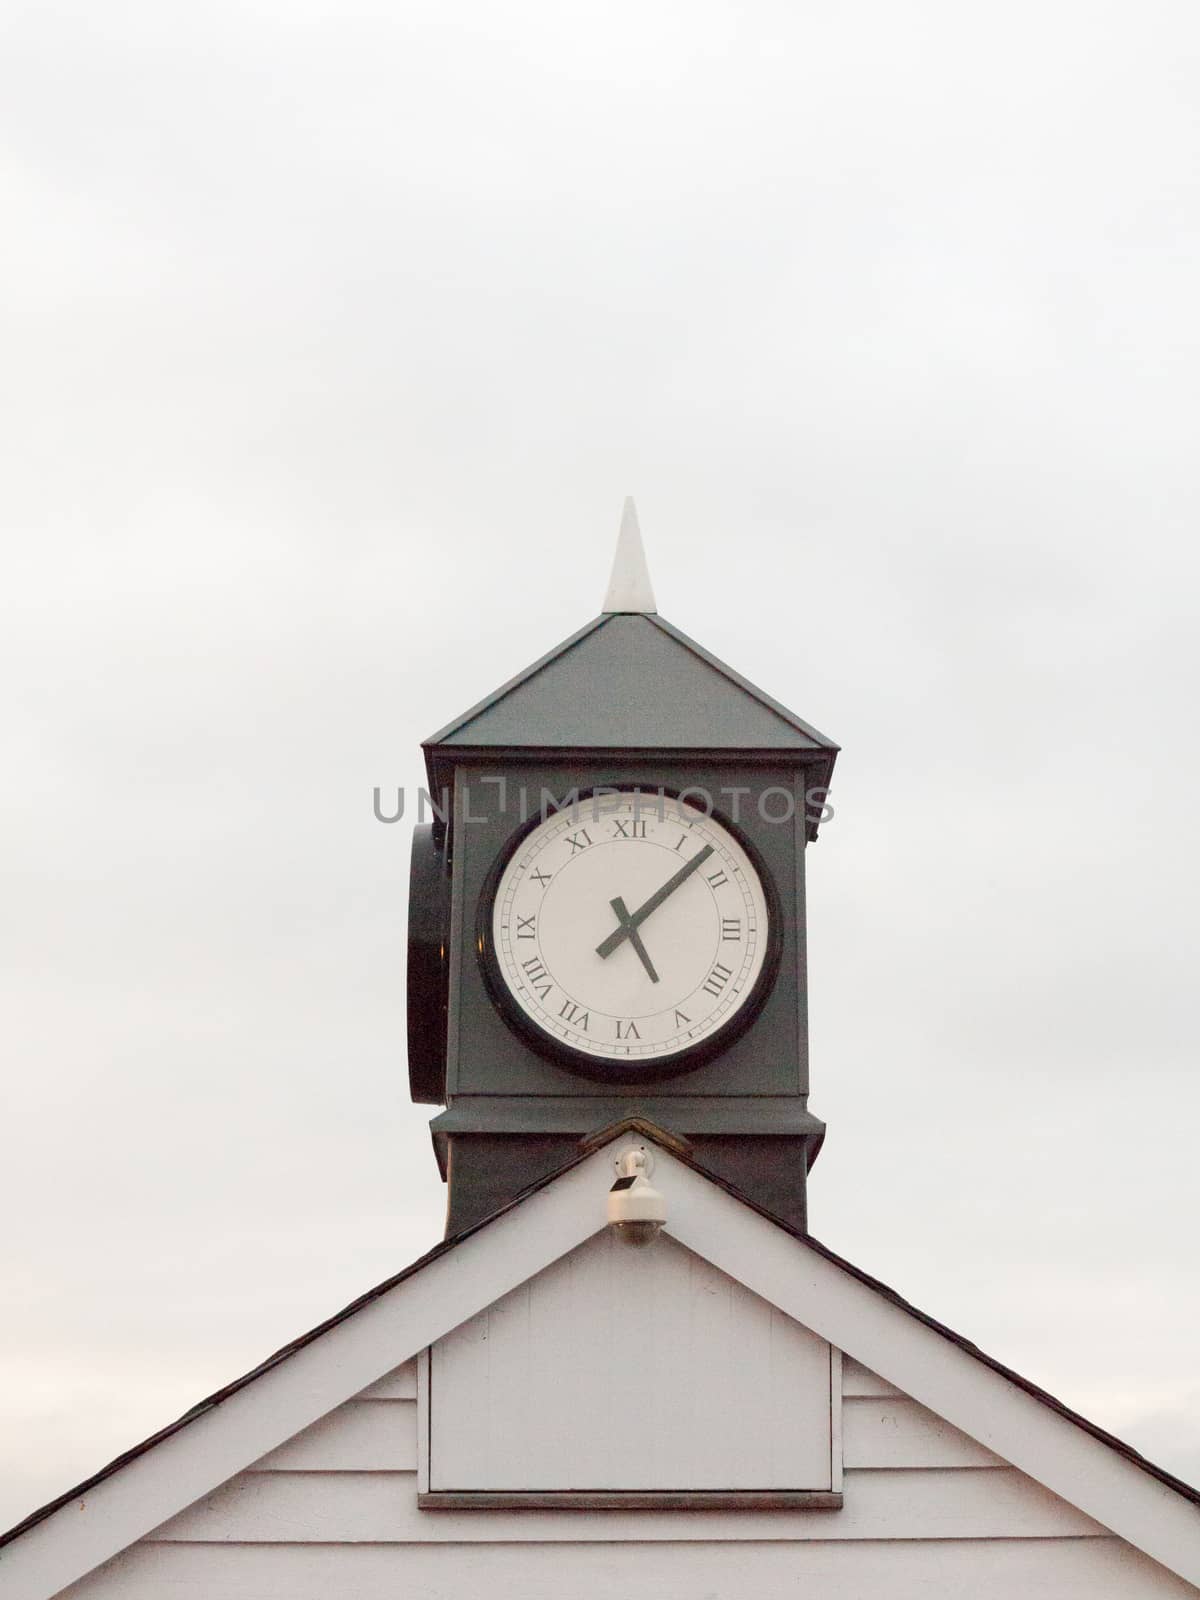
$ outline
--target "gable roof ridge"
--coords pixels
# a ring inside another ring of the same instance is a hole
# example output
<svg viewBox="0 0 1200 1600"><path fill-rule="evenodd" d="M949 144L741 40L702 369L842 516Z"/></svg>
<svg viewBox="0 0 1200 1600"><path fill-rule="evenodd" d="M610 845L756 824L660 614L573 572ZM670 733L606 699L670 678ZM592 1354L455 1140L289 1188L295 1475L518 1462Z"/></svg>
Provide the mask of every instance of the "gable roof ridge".
<svg viewBox="0 0 1200 1600"><path fill-rule="evenodd" d="M1195 1504L1200 1505L1200 1489L1151 1461L1124 1440L1095 1424L1057 1397L991 1355L969 1339L912 1304L896 1290L848 1260L808 1232L791 1225L691 1157L682 1156L683 1162L704 1174L705 1178L750 1210L806 1246L851 1277L1045 1405ZM654 1137L652 1123L647 1136Z"/></svg>
<svg viewBox="0 0 1200 1600"><path fill-rule="evenodd" d="M814 1236L791 1225L740 1191L736 1186L705 1168L695 1159L682 1157L685 1163L700 1171L710 1181L744 1206L808 1247L839 1269L1013 1384L1184 1497L1200 1506L1200 1487L1190 1484L1150 1460L1125 1441L1094 1423L1060 1399L985 1351L972 1341L914 1305L893 1288L839 1254Z"/></svg>
<svg viewBox="0 0 1200 1600"><path fill-rule="evenodd" d="M914 1305L888 1285L858 1267L812 1236L796 1234L818 1254L905 1313L1031 1396L1168 1487L1200 1506L1200 1489L1151 1461L1130 1444L1087 1418L1060 1399L985 1351L973 1342ZM764 1211L764 1216L790 1232L794 1231Z"/></svg>
<svg viewBox="0 0 1200 1600"><path fill-rule="evenodd" d="M94 1473L38 1508L7 1530L0 1531L0 1549L72 1501L80 1497L161 1442L181 1431L348 1319L520 1205L526 1199L581 1163L592 1151L581 1149L579 1154L550 1173L534 1181L497 1210L444 1239L396 1273L365 1291L327 1318L279 1348L254 1367L194 1404L177 1418L118 1455Z"/></svg>
<svg viewBox="0 0 1200 1600"><path fill-rule="evenodd" d="M633 1131L660 1144L667 1153L734 1200L941 1337L1192 1504L1200 1506L1200 1489L1153 1463L1125 1441L1093 1423L1053 1395L982 1350L979 1346L919 1309L894 1290L807 1233L787 1223L740 1192L734 1185L710 1171L648 1119L630 1118L611 1126L609 1139L597 1135L582 1143L578 1154L553 1171L540 1177L497 1211L444 1240L397 1273L362 1294L339 1311L285 1345L253 1369L197 1403L171 1423L124 1452L82 1482L38 1508L0 1536L1 1549L162 1442L176 1434L345 1321L572 1171L623 1132Z"/></svg>
<svg viewBox="0 0 1200 1600"><path fill-rule="evenodd" d="M580 1149L585 1153L589 1153L606 1145L623 1133L630 1132L645 1136L685 1161L689 1160L693 1149L692 1142L681 1135L669 1132L650 1119L641 1115L634 1114L619 1119L580 1140Z"/></svg>
<svg viewBox="0 0 1200 1600"><path fill-rule="evenodd" d="M474 1229L469 1229L454 1238L444 1240L396 1274L365 1292L340 1310L278 1349L253 1368L195 1403L177 1418L127 1449L77 1484L31 1512L18 1523L0 1533L0 1549L72 1501L77 1499L155 1446L171 1437L264 1375L443 1254Z"/></svg>

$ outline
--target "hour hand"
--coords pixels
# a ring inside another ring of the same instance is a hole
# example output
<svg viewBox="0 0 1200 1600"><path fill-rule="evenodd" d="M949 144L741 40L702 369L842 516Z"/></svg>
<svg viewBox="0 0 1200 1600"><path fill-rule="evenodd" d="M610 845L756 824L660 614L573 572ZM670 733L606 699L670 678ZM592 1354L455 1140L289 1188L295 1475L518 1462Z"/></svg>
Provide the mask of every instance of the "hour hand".
<svg viewBox="0 0 1200 1600"><path fill-rule="evenodd" d="M630 916L621 900L618 915L621 924L596 947L596 953L606 960L625 938L633 939L641 923L680 887L713 853L713 845L706 845L678 871L647 899L639 909ZM619 902L614 900L609 902L616 911Z"/></svg>
<svg viewBox="0 0 1200 1600"><path fill-rule="evenodd" d="M618 919L621 931L627 935L647 974L652 982L657 983L659 978L642 940L636 924L633 922L622 898L618 896L609 902Z"/></svg>

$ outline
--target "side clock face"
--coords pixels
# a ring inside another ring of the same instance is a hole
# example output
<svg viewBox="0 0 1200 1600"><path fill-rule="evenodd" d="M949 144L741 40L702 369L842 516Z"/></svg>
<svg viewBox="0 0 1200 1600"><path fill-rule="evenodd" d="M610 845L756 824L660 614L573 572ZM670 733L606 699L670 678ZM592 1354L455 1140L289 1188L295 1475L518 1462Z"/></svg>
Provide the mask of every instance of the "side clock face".
<svg viewBox="0 0 1200 1600"><path fill-rule="evenodd" d="M747 848L727 826L672 797L624 792L581 800L577 808L554 812L522 835L500 867L481 909L480 945L491 990L508 1019L549 1055L597 1078L632 1078L688 1069L720 1048L753 1017L774 975L777 958L774 896Z"/></svg>

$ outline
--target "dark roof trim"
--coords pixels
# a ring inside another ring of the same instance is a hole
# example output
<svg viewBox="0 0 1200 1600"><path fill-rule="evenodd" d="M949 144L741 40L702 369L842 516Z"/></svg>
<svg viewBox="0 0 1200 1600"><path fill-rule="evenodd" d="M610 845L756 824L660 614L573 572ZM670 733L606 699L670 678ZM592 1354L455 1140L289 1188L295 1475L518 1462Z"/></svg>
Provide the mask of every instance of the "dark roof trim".
<svg viewBox="0 0 1200 1600"><path fill-rule="evenodd" d="M914 1306L889 1286L858 1268L812 1237L796 1233L795 1237L801 1238L819 1254L888 1301L1087 1433L1099 1442L1112 1449L1143 1471L1200 1507L1200 1490L1150 1461L1128 1443L1093 1423L1059 1399L981 1349L971 1341Z"/></svg>
<svg viewBox="0 0 1200 1600"><path fill-rule="evenodd" d="M1159 1481L1195 1504L1200 1505L1200 1490L1150 1461L1131 1445L1093 1423L1059 1399L984 1351L971 1341L910 1303L894 1289L857 1267L811 1235L789 1225L694 1160L687 1163L703 1173L706 1178L748 1208L812 1249L828 1261L955 1346L983 1364Z"/></svg>
<svg viewBox="0 0 1200 1600"><path fill-rule="evenodd" d="M1056 1397L981 1350L977 1345L912 1305L890 1287L860 1269L805 1232L785 1223L688 1155L677 1140L643 1119L637 1119L638 1131L657 1142L728 1195L800 1242L919 1322L1042 1403L1141 1470L1196 1505L1200 1505L1200 1490L1146 1459L1134 1447L1086 1419ZM403 1270L362 1295L322 1323L282 1347L255 1368L196 1404L178 1419L126 1451L79 1484L38 1509L0 1536L0 1547L6 1545L161 1442L170 1437L365 1307L513 1209L588 1158L602 1141L590 1137L572 1160L535 1182L492 1215L438 1244ZM613 1138L628 1124L622 1123L611 1129Z"/></svg>

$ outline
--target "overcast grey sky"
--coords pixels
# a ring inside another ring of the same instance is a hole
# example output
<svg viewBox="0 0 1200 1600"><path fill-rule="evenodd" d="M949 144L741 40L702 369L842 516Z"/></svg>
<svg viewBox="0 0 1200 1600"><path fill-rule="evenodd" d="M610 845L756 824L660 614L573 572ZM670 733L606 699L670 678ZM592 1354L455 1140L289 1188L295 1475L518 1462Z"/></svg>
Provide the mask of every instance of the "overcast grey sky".
<svg viewBox="0 0 1200 1600"><path fill-rule="evenodd" d="M810 1187L816 1235L1173 1470L1200 1480L1196 971L1197 418L1200 383L1200 16L1180 3L684 3L78 4L10 2L0 13L3 804L4 1141L0 1281L0 1526L7 1525L421 1252L440 1235L443 1196L425 1132L430 1110L407 1103L402 992L409 829L372 819L371 788L420 781L419 741L598 611L624 494L636 494L662 613L842 744L831 821L810 856L814 1107L831 1131Z"/></svg>

